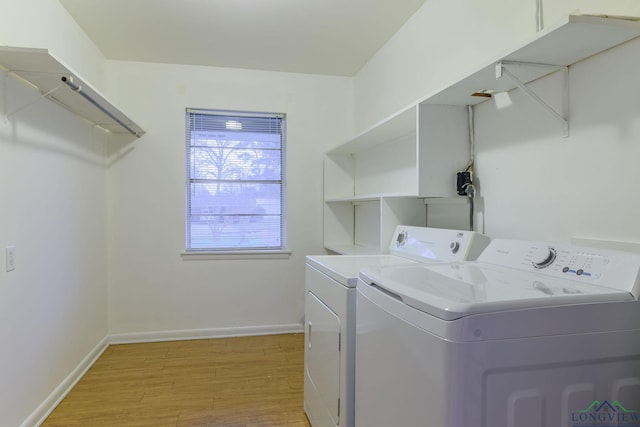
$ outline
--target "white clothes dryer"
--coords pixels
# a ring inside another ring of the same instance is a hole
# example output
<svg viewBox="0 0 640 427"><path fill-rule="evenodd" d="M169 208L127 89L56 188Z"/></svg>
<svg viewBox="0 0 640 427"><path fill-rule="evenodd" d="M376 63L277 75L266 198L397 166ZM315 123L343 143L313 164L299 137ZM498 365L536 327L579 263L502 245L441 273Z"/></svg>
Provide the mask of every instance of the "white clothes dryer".
<svg viewBox="0 0 640 427"><path fill-rule="evenodd" d="M389 267L369 267L362 270L357 287L356 332L356 401L355 426L360 427L521 427L640 426L640 255L559 244L498 239L492 241L476 262L457 262L444 264Z"/></svg>
<svg viewBox="0 0 640 427"><path fill-rule="evenodd" d="M396 229L390 245L390 255L330 255L308 256L306 260L304 403L305 411L313 427L352 427L354 423L354 402L355 318L356 286L359 270L366 266L374 265L379 266L475 259L487 245L489 240L486 236L474 232L400 225Z"/></svg>

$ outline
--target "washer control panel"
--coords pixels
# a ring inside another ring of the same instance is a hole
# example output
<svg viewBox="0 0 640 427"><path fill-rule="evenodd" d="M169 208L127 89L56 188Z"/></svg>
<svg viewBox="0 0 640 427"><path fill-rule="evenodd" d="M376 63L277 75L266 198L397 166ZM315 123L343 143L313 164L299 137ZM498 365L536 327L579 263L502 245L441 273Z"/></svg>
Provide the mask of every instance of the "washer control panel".
<svg viewBox="0 0 640 427"><path fill-rule="evenodd" d="M635 253L554 243L537 242L503 239L494 239L480 256L478 262L497 265L535 272L543 275L579 281L586 283L599 284L607 287L632 291L640 286L640 254Z"/></svg>
<svg viewBox="0 0 640 427"><path fill-rule="evenodd" d="M446 261L452 261L475 260L490 241L488 237L471 231L434 228L402 225L397 227L390 245L390 252L395 255L419 261L431 261L435 260Z"/></svg>
<svg viewBox="0 0 640 427"><path fill-rule="evenodd" d="M525 254L525 259L530 262L534 269L539 270L549 268L553 271L560 272L566 275L584 276L586 278L599 278L609 263L609 257L594 250L590 251L585 250L561 248L554 246L545 246L541 248L532 248L530 253Z"/></svg>

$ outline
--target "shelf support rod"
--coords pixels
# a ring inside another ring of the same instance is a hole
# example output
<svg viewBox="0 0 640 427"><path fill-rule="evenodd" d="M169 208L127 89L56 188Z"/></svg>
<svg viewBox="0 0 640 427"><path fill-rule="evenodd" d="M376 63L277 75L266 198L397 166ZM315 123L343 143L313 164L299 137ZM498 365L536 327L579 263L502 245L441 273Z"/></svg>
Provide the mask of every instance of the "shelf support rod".
<svg viewBox="0 0 640 427"><path fill-rule="evenodd" d="M106 109L83 91L81 86L75 84L72 77L62 76L61 81L74 91L80 95L97 108L112 119L129 132L138 138L142 135L140 135Z"/></svg>
<svg viewBox="0 0 640 427"><path fill-rule="evenodd" d="M552 116L562 124L564 133L562 134L565 138L569 136L569 124L567 119L566 112L564 116L559 113L550 106L530 89L514 74L507 67L509 63L498 62L496 65L496 79L505 76L511 80L514 84ZM563 107L568 111L568 67L559 67L551 66L562 70L564 75L563 83L564 87L563 94ZM540 64L530 64L533 66L542 66L549 67L548 65Z"/></svg>

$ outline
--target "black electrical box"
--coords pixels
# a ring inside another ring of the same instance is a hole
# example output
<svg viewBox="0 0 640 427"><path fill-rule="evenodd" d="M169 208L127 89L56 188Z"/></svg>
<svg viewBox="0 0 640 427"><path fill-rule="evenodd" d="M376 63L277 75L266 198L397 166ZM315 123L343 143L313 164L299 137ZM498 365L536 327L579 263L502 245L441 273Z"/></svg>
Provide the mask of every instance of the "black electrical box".
<svg viewBox="0 0 640 427"><path fill-rule="evenodd" d="M471 171L461 171L457 173L457 195L464 196L468 195L467 191L467 187L472 184L472 175Z"/></svg>

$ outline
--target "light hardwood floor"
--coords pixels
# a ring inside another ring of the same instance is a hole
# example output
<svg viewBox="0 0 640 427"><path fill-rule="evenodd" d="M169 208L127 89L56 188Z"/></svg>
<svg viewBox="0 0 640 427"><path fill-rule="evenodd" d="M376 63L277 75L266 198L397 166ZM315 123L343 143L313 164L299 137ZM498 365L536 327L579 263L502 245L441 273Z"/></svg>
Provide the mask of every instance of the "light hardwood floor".
<svg viewBox="0 0 640 427"><path fill-rule="evenodd" d="M303 333L279 335L212 339L136 344L111 345L46 420L43 427L74 426L92 427L109 426L150 426L157 427L196 426L255 427L278 426L309 426L303 407Z"/></svg>

